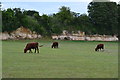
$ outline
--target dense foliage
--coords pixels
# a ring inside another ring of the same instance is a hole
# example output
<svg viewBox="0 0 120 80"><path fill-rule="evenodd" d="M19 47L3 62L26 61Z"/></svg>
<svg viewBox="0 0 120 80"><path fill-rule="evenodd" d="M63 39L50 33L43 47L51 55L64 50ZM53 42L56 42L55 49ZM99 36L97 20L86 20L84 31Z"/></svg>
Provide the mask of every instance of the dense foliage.
<svg viewBox="0 0 120 80"><path fill-rule="evenodd" d="M64 30L68 30L70 32L74 31L78 31L78 30L86 32L86 34L105 34L114 35L118 34L118 29L120 18L119 12L120 12L119 5L118 5L114 2L90 2L88 6L88 15L86 14L82 14L74 12L71 11L69 7L61 6L63 7L59 8L59 12L51 15L42 14L44 15L39 15L39 12L32 10L22 10L19 8L15 8L13 9L9 8L6 10L2 10L2 23L3 21L2 30L3 32L7 31L10 32L16 29L21 26L23 26L32 30L32 31L36 31L38 33L43 35L44 36L49 36L53 34L62 34L60 33Z"/></svg>
<svg viewBox="0 0 120 80"><path fill-rule="evenodd" d="M95 3L97 2L91 2L88 6L89 11L88 9L89 15L89 16L91 20L94 25L97 32L97 33L102 34L117 34L117 33L118 28L117 30L118 25L117 27L118 22L117 18L118 20L117 8L117 4L114 2L102 2L104 3L99 2Z"/></svg>

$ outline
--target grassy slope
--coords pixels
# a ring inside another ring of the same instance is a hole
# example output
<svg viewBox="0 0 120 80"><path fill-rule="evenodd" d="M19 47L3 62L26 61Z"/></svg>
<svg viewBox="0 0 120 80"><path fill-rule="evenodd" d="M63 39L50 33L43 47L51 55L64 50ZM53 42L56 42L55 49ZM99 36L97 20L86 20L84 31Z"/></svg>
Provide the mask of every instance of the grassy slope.
<svg viewBox="0 0 120 80"><path fill-rule="evenodd" d="M58 49L51 49L50 46L52 41L38 41L45 46L40 49L40 54L29 53L25 54L23 53L23 49L26 43L26 42L30 42L29 40L27 41L3 41L3 77L8 78L112 78L117 77L118 73L117 74L118 70L118 47L117 42L84 42L76 41L59 41L60 45L60 48ZM95 52L94 49L97 43L104 43L106 48L104 52Z"/></svg>

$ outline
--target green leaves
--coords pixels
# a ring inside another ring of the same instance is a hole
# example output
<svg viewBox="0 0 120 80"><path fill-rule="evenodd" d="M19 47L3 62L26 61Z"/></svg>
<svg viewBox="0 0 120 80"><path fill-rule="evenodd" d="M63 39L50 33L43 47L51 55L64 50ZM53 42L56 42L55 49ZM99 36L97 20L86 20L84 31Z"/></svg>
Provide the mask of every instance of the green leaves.
<svg viewBox="0 0 120 80"><path fill-rule="evenodd" d="M3 32L6 31L8 31L9 32L14 30L21 26L27 27L33 31L35 31L40 34L44 36L50 36L53 34L57 34L57 35L61 34L63 30L68 30L68 32L77 31L79 30L82 31L86 32L88 34L107 34L111 35L114 34L118 34L119 27L118 27L120 24L120 7L119 3L118 5L114 2L98 2L92 1L94 2L90 2L88 6L88 15L86 14L79 14L81 13L72 12L69 7L63 6L59 8L59 12L51 15L42 14L44 15L40 16L39 14L40 13L34 10L22 10L19 8L15 8L13 9L9 8L6 10L2 10L2 20L3 24L2 26Z"/></svg>
<svg viewBox="0 0 120 80"><path fill-rule="evenodd" d="M114 2L91 2L88 6L88 10L89 16L92 22L95 26L96 28L96 32L99 34L116 34L117 32L117 17L118 19L117 14L117 4Z"/></svg>

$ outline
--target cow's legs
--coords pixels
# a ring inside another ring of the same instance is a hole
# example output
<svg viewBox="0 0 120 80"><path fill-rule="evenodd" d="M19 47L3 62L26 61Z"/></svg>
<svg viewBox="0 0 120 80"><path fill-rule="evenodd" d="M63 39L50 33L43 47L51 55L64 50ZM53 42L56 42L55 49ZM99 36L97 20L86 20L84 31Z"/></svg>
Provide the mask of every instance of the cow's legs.
<svg viewBox="0 0 120 80"><path fill-rule="evenodd" d="M29 53L32 53L31 49L30 48Z"/></svg>
<svg viewBox="0 0 120 80"><path fill-rule="evenodd" d="M53 44L52 47L53 48L54 48Z"/></svg>
<svg viewBox="0 0 120 80"><path fill-rule="evenodd" d="M96 50L99 51L99 49Z"/></svg>
<svg viewBox="0 0 120 80"><path fill-rule="evenodd" d="M101 51L101 48L99 48L99 51Z"/></svg>
<svg viewBox="0 0 120 80"><path fill-rule="evenodd" d="M36 48L38 53L39 53L39 51L38 47Z"/></svg>
<svg viewBox="0 0 120 80"><path fill-rule="evenodd" d="M102 48L102 51L104 51L104 48Z"/></svg>
<svg viewBox="0 0 120 80"><path fill-rule="evenodd" d="M103 49L104 52L104 45L102 49Z"/></svg>
<svg viewBox="0 0 120 80"><path fill-rule="evenodd" d="M36 47L35 49L35 54L36 52Z"/></svg>

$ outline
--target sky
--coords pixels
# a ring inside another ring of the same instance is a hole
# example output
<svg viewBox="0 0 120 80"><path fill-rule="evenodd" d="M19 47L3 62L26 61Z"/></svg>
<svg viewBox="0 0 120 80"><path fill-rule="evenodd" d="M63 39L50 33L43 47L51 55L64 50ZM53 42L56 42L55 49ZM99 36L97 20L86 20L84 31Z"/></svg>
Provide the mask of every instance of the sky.
<svg viewBox="0 0 120 80"><path fill-rule="evenodd" d="M71 11L82 14L85 13L87 14L87 7L89 3L87 2L2 2L2 9L13 8L19 8L27 10L33 10L38 11L40 15L45 14L50 14L57 13L58 12L60 7L63 6L69 7L71 10Z"/></svg>
<svg viewBox="0 0 120 80"><path fill-rule="evenodd" d="M40 1L36 0L28 0L30 1L21 0L17 2L17 0L16 1L12 0L10 1L12 2L8 2L5 0L0 2L2 2L2 7L1 7L2 9L13 8L19 8L27 10L33 10L38 11L40 15L45 14L49 14L47 15L51 14L56 13L58 12L60 7L63 6L69 7L71 10L71 11L82 14L85 14L83 13L88 14L87 11L88 11L87 8L88 4L92 1L91 0L87 1L89 0L76 1L78 0L65 1L61 0L62 1L56 0L58 1L51 0L53 1L48 0L50 1L44 0L45 1L41 0L42 1L38 0ZM112 0L115 2L120 2L117 0Z"/></svg>

